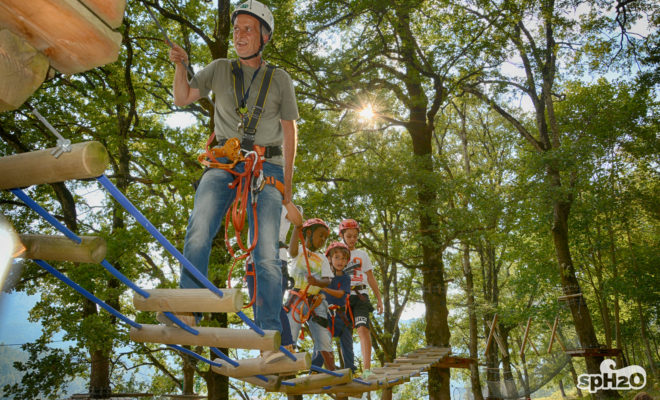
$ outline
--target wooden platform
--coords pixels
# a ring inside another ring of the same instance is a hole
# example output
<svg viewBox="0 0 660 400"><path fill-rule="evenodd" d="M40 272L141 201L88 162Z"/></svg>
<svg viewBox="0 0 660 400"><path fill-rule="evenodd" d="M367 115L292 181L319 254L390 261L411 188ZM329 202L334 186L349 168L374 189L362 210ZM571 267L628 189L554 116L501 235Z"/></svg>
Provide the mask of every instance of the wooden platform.
<svg viewBox="0 0 660 400"><path fill-rule="evenodd" d="M103 16L103 9L123 10L126 0L85 1L90 8L77 0L1 0L0 5L0 26L9 29L47 57L54 68L65 74L72 74L85 71L95 67L116 61L121 43L121 34L115 31L103 20L89 9L94 9ZM115 19L111 23L116 25L116 17L111 17Z"/></svg>
<svg viewBox="0 0 660 400"><path fill-rule="evenodd" d="M610 357L618 357L621 353L621 349L610 349L594 348L589 349L580 349L566 350L566 354L572 357L593 357L597 356Z"/></svg>
<svg viewBox="0 0 660 400"><path fill-rule="evenodd" d="M435 366L442 366L445 359L450 358L446 364L465 365L471 363L472 360L449 356L451 349L447 348L427 347L404 355L380 368L372 368L374 374L366 381L359 379L354 379L349 370L342 370L343 376L337 377L323 373L302 376L297 378L284 380L273 374L266 376L267 381L253 377L241 377L240 379L258 386L262 387L268 391L277 391L289 394L309 394L330 393L342 397L359 395L363 392L387 388L403 383ZM221 371L214 367L213 371L225 374L226 371Z"/></svg>

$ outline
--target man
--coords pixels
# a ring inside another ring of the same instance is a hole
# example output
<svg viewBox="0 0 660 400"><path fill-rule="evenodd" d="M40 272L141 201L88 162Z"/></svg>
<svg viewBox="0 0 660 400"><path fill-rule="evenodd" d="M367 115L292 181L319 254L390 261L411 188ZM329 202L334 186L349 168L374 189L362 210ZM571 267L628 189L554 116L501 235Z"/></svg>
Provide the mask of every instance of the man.
<svg viewBox="0 0 660 400"><path fill-rule="evenodd" d="M282 303L281 264L278 256L281 206L291 202L293 167L297 143L296 121L299 116L291 77L282 69L273 69L269 87L262 91L262 85L268 85L266 72L271 68L262 60L262 51L273 35L274 21L271 11L258 1L250 0L238 6L232 14L234 48L240 60L233 65L231 60L217 59L200 71L188 83L186 68L188 57L185 51L176 44L170 49L170 60L176 63L174 82L174 103L178 106L188 105L213 91L215 95L214 133L220 145L230 138L238 138L244 150L253 150L252 144L265 147L264 177L274 177L258 191L257 204L258 236L256 246L251 254L256 266L257 284L255 307L255 323L264 330L282 330L279 316ZM212 241L220 228L223 218L235 198L236 192L228 186L235 178L229 171L211 167L203 175L196 190L194 207L190 217L184 244L184 255L203 274L208 275L208 265ZM182 270L180 286L184 288L197 288L202 286L187 270ZM248 206L251 236L255 231L252 207ZM267 362L279 358L282 353L264 354ZM245 163L241 161L233 170L242 173ZM255 126L250 119L263 108ZM284 184L281 192L274 184L275 180ZM242 77L241 89L234 82ZM227 163L228 159L218 158L219 163ZM257 100L265 92L265 100ZM195 323L190 315L188 321Z"/></svg>

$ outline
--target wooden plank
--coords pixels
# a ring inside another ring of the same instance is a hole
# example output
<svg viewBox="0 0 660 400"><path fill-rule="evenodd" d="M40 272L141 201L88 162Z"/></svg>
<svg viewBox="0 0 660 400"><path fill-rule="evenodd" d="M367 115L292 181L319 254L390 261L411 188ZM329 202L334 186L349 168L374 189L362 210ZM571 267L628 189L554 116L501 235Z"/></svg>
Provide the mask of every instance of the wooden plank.
<svg viewBox="0 0 660 400"><path fill-rule="evenodd" d="M563 301L568 300L574 298L581 297L582 295L582 293L576 293L574 294L566 295L558 297L558 301Z"/></svg>
<svg viewBox="0 0 660 400"><path fill-rule="evenodd" d="M117 28L121 25L123 18L126 5L126 0L78 0L94 13L98 17L106 23L110 28Z"/></svg>
<svg viewBox="0 0 660 400"><path fill-rule="evenodd" d="M506 349L501 339L497 333L495 331L495 325L489 325L492 335L495 339L497 343L501 353L503 356L507 356Z"/></svg>
<svg viewBox="0 0 660 400"><path fill-rule="evenodd" d="M107 245L103 238L91 236L82 236L80 245L65 236L31 235L20 235L20 239L26 248L24 258L52 261L66 261L86 263L99 263L106 257Z"/></svg>
<svg viewBox="0 0 660 400"><path fill-rule="evenodd" d="M562 349L565 353L567 349L566 348L563 342L559 336L556 336L558 342L562 348ZM559 329L558 325L559 319L558 315L555 320L555 324L557 329ZM554 330L556 328L551 328L549 324L546 322L547 325L549 329L553 329ZM551 341L549 349L549 351L551 350L552 342L552 338L551 336ZM553 337L555 331L553 331Z"/></svg>
<svg viewBox="0 0 660 400"><path fill-rule="evenodd" d="M596 348L594 349L585 349L567 350L566 353L572 357L595 357L599 356L606 357L615 357L621 354L621 349L602 349Z"/></svg>
<svg viewBox="0 0 660 400"><path fill-rule="evenodd" d="M432 367L446 368L450 368L469 369L471 364L477 363L475 359L460 357L445 357L437 363L433 364Z"/></svg>
<svg viewBox="0 0 660 400"><path fill-rule="evenodd" d="M88 70L98 66L107 64L117 60L121 42L121 34L112 30L106 25L88 9L77 0L3 0L0 4L0 26L7 28L30 43L33 47L45 54L50 60L50 64L59 71L66 74L72 74Z"/></svg>
<svg viewBox="0 0 660 400"><path fill-rule="evenodd" d="M223 297L219 297L207 289L153 289L145 291L151 295L147 298L145 298L135 292L133 302L136 309L142 311L198 312L223 313L236 312L241 311L243 304L243 293L238 289L222 289Z"/></svg>
<svg viewBox="0 0 660 400"><path fill-rule="evenodd" d="M225 363L221 359L214 360L224 365L221 367L211 366L212 370L219 374L235 378L240 378L258 375L262 375L285 374L309 369L311 365L311 355L308 353L295 353L296 361L291 360L290 358L286 357L279 361L268 364L265 363L263 358L259 358L238 360L239 366L235 367Z"/></svg>
<svg viewBox="0 0 660 400"><path fill-rule="evenodd" d="M62 153L60 157L56 158L50 153L52 149L42 150L17 154L0 158L0 189L8 189L31 186L31 185L60 182L72 179L79 179L94 178L103 174L109 162L109 158L104 146L100 142L90 141L71 145L71 151Z"/></svg>
<svg viewBox="0 0 660 400"><path fill-rule="evenodd" d="M497 323L498 314L495 314L492 322L489 327L490 331L489 330L489 335L487 341L485 350L484 355L487 355L491 345L495 327Z"/></svg>
<svg viewBox="0 0 660 400"><path fill-rule="evenodd" d="M39 87L45 79L49 66L49 59L37 50L23 39L6 29L1 29L0 34L0 112L14 110L21 106Z"/></svg>
<svg viewBox="0 0 660 400"><path fill-rule="evenodd" d="M343 374L343 376L339 377L324 373L313 374L284 381L284 383L279 390L287 394L302 394L307 393L310 391L322 388L326 386L333 386L352 382L353 376L351 369L347 368L341 370L333 371L335 372ZM288 386L287 383L296 385L294 386Z"/></svg>
<svg viewBox="0 0 660 400"><path fill-rule="evenodd" d="M524 333L524 335L521 347L519 356L522 358L525 348L528 337L530 327L531 323L531 317L529 317L527 323Z"/></svg>
<svg viewBox="0 0 660 400"><path fill-rule="evenodd" d="M556 316L555 320L551 329L551 335L548 348L547 353L550 354L552 350L554 339L556 335L556 331L559 319L559 318L560 317Z"/></svg>
<svg viewBox="0 0 660 400"><path fill-rule="evenodd" d="M199 334L195 335L184 330L178 327L163 325L142 324L142 329L131 328L129 335L132 341L141 342L186 345L226 348L255 349L273 351L279 349L281 342L280 332L276 331L266 331L263 337L251 330L208 327L195 327Z"/></svg>

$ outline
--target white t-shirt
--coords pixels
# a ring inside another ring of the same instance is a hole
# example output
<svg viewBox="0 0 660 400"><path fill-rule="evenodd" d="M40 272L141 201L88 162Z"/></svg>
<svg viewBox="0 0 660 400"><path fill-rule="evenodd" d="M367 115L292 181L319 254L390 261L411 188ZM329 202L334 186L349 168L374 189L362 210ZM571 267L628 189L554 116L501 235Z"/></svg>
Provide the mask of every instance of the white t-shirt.
<svg viewBox="0 0 660 400"><path fill-rule="evenodd" d="M366 272L371 271L373 267L369 257L365 251L361 249L355 249L351 251L351 257L348 266L354 263L361 265L350 271L351 281L351 288L358 286L364 285L366 288L359 290L359 293L365 294L369 293L366 287L368 287L368 284Z"/></svg>
<svg viewBox="0 0 660 400"><path fill-rule="evenodd" d="M290 275L294 280L294 288L302 290L307 286L307 274L308 276L307 263L303 251L302 246L299 245L298 254L290 266ZM334 276L327 258L322 253L308 251L308 257L311 274L317 279L326 278L331 278ZM321 288L313 285L308 288L307 294L315 295L319 293Z"/></svg>

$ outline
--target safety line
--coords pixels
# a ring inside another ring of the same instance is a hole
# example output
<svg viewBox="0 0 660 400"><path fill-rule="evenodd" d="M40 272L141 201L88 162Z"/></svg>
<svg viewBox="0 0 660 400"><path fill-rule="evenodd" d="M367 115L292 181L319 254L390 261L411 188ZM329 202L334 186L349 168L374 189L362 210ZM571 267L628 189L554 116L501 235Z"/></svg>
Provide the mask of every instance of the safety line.
<svg viewBox="0 0 660 400"><path fill-rule="evenodd" d="M82 239L72 231L60 222L24 192L18 188L9 190L27 205L45 219L52 225L66 236L77 244L81 243ZM105 258L100 264L114 276L137 293L146 298L150 297L150 294L138 286L110 264Z"/></svg>
<svg viewBox="0 0 660 400"><path fill-rule="evenodd" d="M155 227L125 196L104 174L96 178L99 183L106 188L111 195L155 238L173 256L199 281L207 288L220 297L224 297L222 291L220 290L193 266L191 262L184 257Z"/></svg>
<svg viewBox="0 0 660 400"><path fill-rule="evenodd" d="M118 311L73 281L44 261L36 259L33 261L59 279L80 293L88 299L106 310L126 323L138 329L142 329L142 325L139 324L128 318Z"/></svg>
<svg viewBox="0 0 660 400"><path fill-rule="evenodd" d="M220 367L224 366L223 365L210 360L194 352L177 345L173 345L169 344L167 346L173 349L180 351L193 357L197 359L207 363L213 366Z"/></svg>
<svg viewBox="0 0 660 400"><path fill-rule="evenodd" d="M240 364L232 359L228 356L218 349L214 347L210 347L211 351L222 359L227 362L234 367L238 367Z"/></svg>

